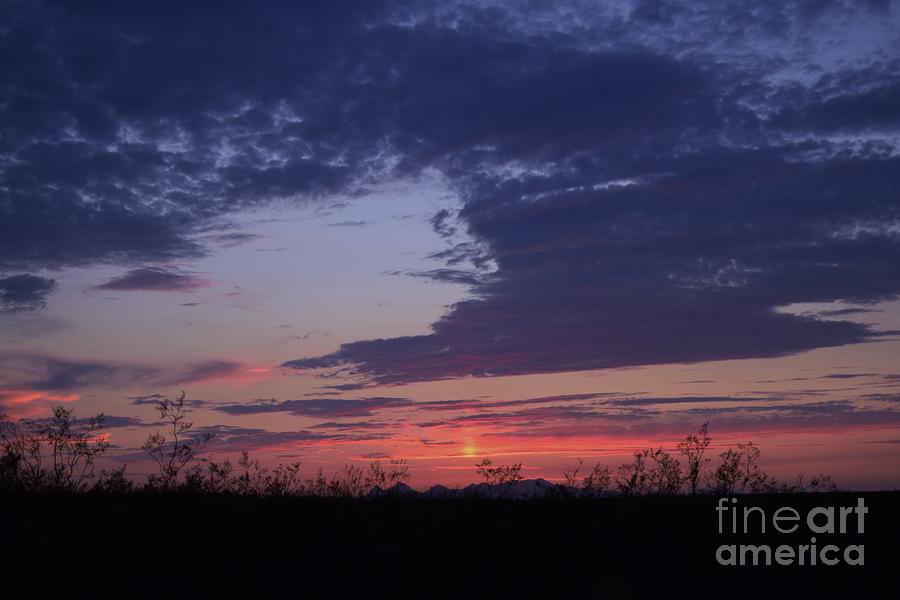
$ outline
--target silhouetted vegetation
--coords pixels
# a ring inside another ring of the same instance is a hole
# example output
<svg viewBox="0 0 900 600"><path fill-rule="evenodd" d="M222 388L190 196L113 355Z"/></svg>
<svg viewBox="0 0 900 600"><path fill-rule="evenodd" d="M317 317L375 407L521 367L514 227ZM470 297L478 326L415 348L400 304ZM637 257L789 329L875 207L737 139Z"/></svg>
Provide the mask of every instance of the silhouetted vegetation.
<svg viewBox="0 0 900 600"><path fill-rule="evenodd" d="M72 409L58 406L53 408L51 417L43 420L23 420L15 421L4 415L0 415L0 490L29 492L40 491L71 492L83 491L94 472L96 458L103 454L110 445L102 434L104 417L102 413L83 421L75 418Z"/></svg>
<svg viewBox="0 0 900 600"><path fill-rule="evenodd" d="M0 492L92 492L114 494L144 491L157 493L170 491L251 496L308 496L328 498L381 497L416 493L405 487L411 472L405 460L373 461L364 468L350 464L328 475L320 468L313 476L302 478L300 461L266 468L244 451L235 464L230 458L218 459L201 456L214 436L196 432L187 417L186 393L182 391L176 398L161 396L155 408L164 427L150 435L141 447L158 469L140 485L126 475L126 466L94 473L96 461L110 446L102 432L104 420L102 413L86 420L76 419L71 409L57 406L49 419L16 421L0 415ZM555 484L539 479L538 485L524 486L522 462L503 466L486 457L474 467L487 488L474 486L449 492L486 495L495 498L543 496L554 497L646 496L711 493L719 495L834 491L838 489L830 475L798 476L794 484L779 483L760 467L760 450L751 440L723 450L713 466L708 453L711 444L708 423L703 423L697 433L686 436L676 447L686 462L684 470L678 458L661 447L635 450L631 461L613 470L598 462L583 476L584 461L563 472L563 483Z"/></svg>
<svg viewBox="0 0 900 600"><path fill-rule="evenodd" d="M678 448L681 454L684 455L687 461L687 472L684 478L691 494L696 494L702 481L702 477L705 466L710 459L704 456L711 442L711 439L708 432L708 421L701 425L697 434L690 434L683 440L679 443Z"/></svg>
<svg viewBox="0 0 900 600"><path fill-rule="evenodd" d="M501 497L507 497L510 493L514 484L524 478L521 476L522 464L518 463L511 465L499 465L495 466L489 458L485 458L480 463L476 465L476 473L482 477L488 485L496 488L497 494Z"/></svg>
<svg viewBox="0 0 900 600"><path fill-rule="evenodd" d="M167 427L168 437L158 431L147 438L142 447L145 453L157 464L159 472L148 479L147 485L153 488L169 489L178 483L178 476L187 465L194 461L213 436L209 434L203 434L199 437L188 437L193 426L192 422L186 420L185 404L186 394L183 390L174 400L164 396L160 399L156 407L162 421Z"/></svg>
<svg viewBox="0 0 900 600"><path fill-rule="evenodd" d="M761 451L752 441L728 448L718 455L720 462L709 469L710 458L706 455L711 444L708 423L703 423L697 433L686 436L676 447L688 463L683 471L679 460L661 448L649 448L635 451L631 462L621 465L613 479L608 467L596 465L591 473L579 481L578 474L584 463L580 458L575 468L563 472L565 495L589 496L604 495L612 482L619 494L626 496L694 494L703 493L725 495L738 494L818 492L835 492L838 488L831 476L824 474L816 475L805 481L805 475L798 475L795 484L781 483L763 471L759 463Z"/></svg>
<svg viewBox="0 0 900 600"><path fill-rule="evenodd" d="M123 467L95 471L96 462L108 449L101 415L82 421L68 409L58 409L46 420L0 419L0 538L0 565L24 581L40 581L41 596L83 595L96 588L101 564L103 585L135 598L231 596L337 598L517 598L672 597L679 581L703 581L690 591L693 598L744 597L871 597L896 586L898 493L865 494L869 512L865 535L842 537L843 541L868 545L865 578L857 567L836 567L812 572L792 569L736 569L717 566L714 549L729 538L716 533L716 500L720 494L758 494L745 500L766 509L856 504L858 494L838 493L830 476L799 477L791 484L778 483L761 469L759 447L749 442L713 451L707 424L671 449L656 447L635 450L629 463L618 467L581 461L563 473L559 483L524 479L522 463L500 464L487 457L472 466L482 482L460 489L416 493L404 485L411 477L405 460L376 460L327 473L320 469L306 476L300 462L268 467L247 453L221 458L203 455L216 444L185 417L185 398L180 396L160 404L165 429L152 433L145 447L157 470L147 481L136 481ZM789 545L810 541L799 534L783 538ZM85 540L97 540L86 551Z"/></svg>

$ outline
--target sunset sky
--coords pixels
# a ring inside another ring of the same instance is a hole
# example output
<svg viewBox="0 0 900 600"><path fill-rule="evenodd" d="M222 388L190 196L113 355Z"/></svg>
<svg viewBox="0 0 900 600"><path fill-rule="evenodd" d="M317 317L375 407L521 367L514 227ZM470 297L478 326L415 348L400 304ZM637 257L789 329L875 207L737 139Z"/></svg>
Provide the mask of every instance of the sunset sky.
<svg viewBox="0 0 900 600"><path fill-rule="evenodd" d="M845 488L900 487L900 1L614 0L243 2L20 1L0 3L0 414L39 419L62 402L82 416L105 412L112 445L106 464L125 463L136 478L150 471L138 447L157 428L153 395L187 391L196 431L217 434L209 450L221 456L248 450L268 463L302 461L304 473L382 458L407 458L415 487L473 482L478 459L524 463L524 476L557 479L580 458L614 466L645 445L669 447L708 420L716 450L750 438L762 448L763 467L781 479L827 471Z"/></svg>

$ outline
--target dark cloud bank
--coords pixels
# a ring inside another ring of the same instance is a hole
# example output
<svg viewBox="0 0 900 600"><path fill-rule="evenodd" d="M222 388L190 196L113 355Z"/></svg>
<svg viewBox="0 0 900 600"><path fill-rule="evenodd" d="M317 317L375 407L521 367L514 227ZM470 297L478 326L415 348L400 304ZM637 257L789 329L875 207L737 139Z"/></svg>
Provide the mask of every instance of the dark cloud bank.
<svg viewBox="0 0 900 600"><path fill-rule="evenodd" d="M0 107L0 269L19 272L101 262L131 265L190 259L210 251L204 241L229 213L275 200L313 201L335 192L364 193L367 184L438 169L463 201L460 212L435 215L433 227L448 243L461 231L470 239L436 254L448 264L417 276L468 283L473 297L452 307L428 335L348 343L331 355L290 361L289 368L344 368L370 382L387 384L465 376L506 375L676 362L772 356L872 339L864 324L776 312L789 303L845 300L865 306L900 294L900 159L897 152L899 74L896 35L876 53L847 46L858 59L839 62L816 51L843 36L842 22L862 22L876 39L882 29L899 23L896 2L732 2L508 3L153 3L126 7L119 3L4 3L0 80L8 98ZM154 289L141 266L104 285L117 289Z"/></svg>
<svg viewBox="0 0 900 600"><path fill-rule="evenodd" d="M0 314L31 311L43 308L46 303L46 297L56 288L56 282L51 279L28 274L20 274L0 278Z"/></svg>

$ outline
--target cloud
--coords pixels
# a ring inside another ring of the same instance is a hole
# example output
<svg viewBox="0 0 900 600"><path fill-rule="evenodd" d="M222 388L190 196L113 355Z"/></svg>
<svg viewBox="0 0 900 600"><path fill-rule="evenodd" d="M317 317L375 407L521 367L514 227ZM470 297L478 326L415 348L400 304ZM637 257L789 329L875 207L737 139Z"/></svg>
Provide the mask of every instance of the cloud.
<svg viewBox="0 0 900 600"><path fill-rule="evenodd" d="M209 451L222 452L235 452L269 450L288 447L358 442L389 439L390 435L382 433L373 433L355 434L310 432L305 430L276 432L263 429L241 427L237 426L217 425L200 427L192 431L192 435L199 436L209 434L215 436L208 447Z"/></svg>
<svg viewBox="0 0 900 600"><path fill-rule="evenodd" d="M182 365L168 365L132 362L91 360L74 360L45 355L29 354L1 353L0 375L4 383L0 387L0 391L10 388L34 390L45 392L65 392L89 387L110 388L129 388L149 386L173 386L215 378L244 376L247 370L246 366L236 362L217 360L198 361ZM135 404L147 403L158 396L131 397Z"/></svg>
<svg viewBox="0 0 900 600"><path fill-rule="evenodd" d="M56 404L74 402L81 398L76 394L66 393L6 385L2 385L0 389L0 411L27 415L36 414L44 409L50 404Z"/></svg>
<svg viewBox="0 0 900 600"><path fill-rule="evenodd" d="M55 280L29 274L21 274L0 278L0 313L28 312L43 308L46 304L46 298L56 287Z"/></svg>
<svg viewBox="0 0 900 600"><path fill-rule="evenodd" d="M818 130L849 130L871 128L896 128L900 123L900 83L893 78L884 79L883 69L871 69L823 75L810 90L796 90L796 105L789 105L773 116L772 123L777 126L796 129L812 128Z"/></svg>
<svg viewBox="0 0 900 600"><path fill-rule="evenodd" d="M373 452L369 453L366 453L359 456L359 458L368 460L375 459L390 459L394 457L391 454L382 452Z"/></svg>
<svg viewBox="0 0 900 600"><path fill-rule="evenodd" d="M686 400L701 405L688 408L678 408L680 398L658 398L651 401L603 405L545 406L506 412L489 411L415 423L419 427L432 431L465 429L471 434L509 438L570 438L603 436L626 437L683 435L707 420L714 431L724 433L779 431L827 431L850 428L892 428L900 424L900 412L889 405L874 406L862 399L804 403L790 402L769 398L693 398ZM672 405L664 411L646 407L651 405Z"/></svg>
<svg viewBox="0 0 900 600"><path fill-rule="evenodd" d="M406 398L378 397L370 398L344 399L329 398L277 401L273 399L269 400L258 400L254 402L245 404L229 404L216 406L216 410L232 415L242 415L272 413L288 413L298 416L328 418L370 417L377 411L389 408L409 406L413 402Z"/></svg>
<svg viewBox="0 0 900 600"><path fill-rule="evenodd" d="M457 232L457 228L450 224L449 221L454 218L454 217L448 209L443 209L436 212L429 220L435 232L442 237L447 238L454 236Z"/></svg>
<svg viewBox="0 0 900 600"><path fill-rule="evenodd" d="M96 286L96 290L135 291L140 290L155 291L191 292L206 286L210 283L190 273L171 267L144 267L129 270L124 274L114 278L103 284Z"/></svg>
<svg viewBox="0 0 900 600"><path fill-rule="evenodd" d="M141 427L145 425L136 417L108 415L104 415L103 424L104 429L126 428L131 427Z"/></svg>
<svg viewBox="0 0 900 600"><path fill-rule="evenodd" d="M439 268L422 271L390 271L386 274L395 275L406 275L425 279L436 282L469 285L478 285L482 283L483 277L478 271L450 268Z"/></svg>
<svg viewBox="0 0 900 600"><path fill-rule="evenodd" d="M455 441L441 441L433 440L425 438L420 438L419 441L422 445L431 447L434 446L449 446L457 444Z"/></svg>
<svg viewBox="0 0 900 600"><path fill-rule="evenodd" d="M367 221L359 220L354 221L345 221L330 223L325 226L330 227L347 227L358 228L365 227L371 225L371 223Z"/></svg>
<svg viewBox="0 0 900 600"><path fill-rule="evenodd" d="M138 385L150 383L159 376L160 370L154 366L113 362L65 359L51 356L3 354L3 372L10 374L9 378L15 385L24 386L30 389L59 392L75 390L87 387L114 387L125 384Z"/></svg>
<svg viewBox="0 0 900 600"><path fill-rule="evenodd" d="M138 396L134 396L126 398L132 402L129 402L133 405L141 406L146 405L156 405L166 397L162 394L151 394L153 395Z"/></svg>
<svg viewBox="0 0 900 600"><path fill-rule="evenodd" d="M448 245L431 256L446 263L421 275L470 285L470 298L456 304L423 335L350 342L331 354L285 362L294 369L348 368L360 378L352 386L777 356L874 339L873 329L863 323L795 314L784 308L796 303L846 301L868 306L900 294L898 113L897 12L841 2L767 4L764 19L743 2L532 3L509 0L495 3L355 2L336 8L293 3L216 5L157 2L128 11L115 4L33 3L0 9L8 28L0 43L6 100L0 107L0 269L22 271L90 264L166 264L207 255L210 229L235 212L279 202L331 204L337 194L359 196L376 184L438 171L462 205L437 211L430 223ZM199 283L192 275L141 267L105 284L113 289L191 290ZM491 273L484 277L463 270L463 262ZM835 59L833 48L847 49L854 60Z"/></svg>
<svg viewBox="0 0 900 600"><path fill-rule="evenodd" d="M166 398L166 395L157 393L149 395L127 397L131 405L138 406L158 406L160 402ZM212 403L205 400L193 398L185 398L184 405L190 407L207 407L212 405Z"/></svg>
<svg viewBox="0 0 900 600"><path fill-rule="evenodd" d="M424 335L350 342L331 354L285 362L294 369L348 369L367 383L392 384L471 376L495 376L784 355L874 339L867 325L794 314L781 309L795 303L852 300L869 305L900 293L898 241L891 228L873 225L895 221L899 163L888 136L873 145L821 136L837 126L869 135L873 126L890 127L894 117L887 94L900 79L900 69L873 56L869 72L827 74L808 91L790 82L780 86L758 75L770 60L748 41L745 56L715 56L738 72L727 77L701 50L690 59L671 59L697 35L699 45L741 29L741 11L675 3L669 11L644 3L627 16L645 48L642 52L580 49L573 31L568 45L544 46L545 38L505 38L488 24L472 38L464 25L434 32L445 54L432 56L429 44L409 32L409 44L421 53L419 61L393 61L399 81L428 81L429 85L410 97L395 128L416 131L429 150L413 146L403 150L412 163L423 160L420 150L444 169L465 202L458 214L442 209L431 218L434 230L447 239L463 227L474 241L432 254L448 266L414 275L472 285L472 298L456 304ZM836 37L845 11L835 8L799 17L788 8L771 11L787 30L804 30L812 21ZM827 85L861 102L856 108L846 99L825 110L803 109L804 118L771 117L816 98ZM630 37L599 9L582 16L591 31L608 30L612 47ZM766 120L807 136L804 147L760 126ZM452 267L464 261L498 266L489 278ZM526 28L528 19L508 5L504 25ZM804 51L780 40L771 51L801 55ZM439 64L447 78L433 82L423 71ZM875 72L881 83L871 92L861 86ZM467 89L479 89L480 102L469 102ZM772 92L762 100L753 90ZM462 9L455 17L469 24Z"/></svg>
<svg viewBox="0 0 900 600"><path fill-rule="evenodd" d="M609 404L617 406L660 406L686 404L729 403L735 403L742 404L763 402L771 404L783 401L785 398L781 396L738 397L724 396L685 396L681 397L663 397L627 398L610 400Z"/></svg>
<svg viewBox="0 0 900 600"><path fill-rule="evenodd" d="M870 313L881 312L875 309L859 308L855 307L853 308L847 308L822 311L818 313L820 316L831 317L849 316Z"/></svg>
<svg viewBox="0 0 900 600"><path fill-rule="evenodd" d="M299 369L349 367L364 379L386 384L470 376L509 375L784 355L822 347L872 340L873 334L864 323L821 319L777 310L789 304L852 298L873 303L900 293L900 249L892 238L876 235L845 239L834 234L844 223L869 220L892 210L900 160L835 161L814 165L789 164L773 157L719 159L720 168L707 169L708 156L687 160L688 173L661 177L643 184L596 191L566 183L544 201L516 202L526 190L545 189L549 183L543 175L481 188L463 212L472 233L489 247L499 270L473 290L474 298L458 303L424 335L347 343L332 355L289 361L285 366ZM865 205L843 201L856 193L869 199ZM785 219L797 224L793 229L784 228Z"/></svg>
<svg viewBox="0 0 900 600"><path fill-rule="evenodd" d="M423 402L416 405L419 410L432 411L452 411L469 409L484 410L506 407L512 407L541 404L579 403L584 401L621 396L619 392L599 392L595 393L589 393L558 395L508 400L480 400L476 399L458 400L444 400Z"/></svg>
<svg viewBox="0 0 900 600"><path fill-rule="evenodd" d="M0 265L48 267L102 263L164 262L207 255L206 232L225 215L276 200L333 202L335 192L360 193L363 183L408 175L475 147L500 145L507 156L559 151L576 137L622 134L647 113L660 133L668 129L701 82L698 69L652 53L587 52L548 40L503 35L502 23L494 18L478 29L429 20L427 4L355 1L336 10L284 4L276 8L195 6L188 10L173 1L126 13L112 4L97 9L52 3L4 8L10 33L1 40L3 55L17 58L4 65L4 84L10 98L0 109L4 131L0 167L7 201L0 206ZM418 27L403 26L409 10L426 18ZM221 31L240 32L223 39ZM475 24L483 15L469 14Z"/></svg>
<svg viewBox="0 0 900 600"><path fill-rule="evenodd" d="M390 427L391 423L368 421L338 422L334 421L329 421L316 424L311 428L316 429L350 430L351 431L365 429L381 429Z"/></svg>
<svg viewBox="0 0 900 600"><path fill-rule="evenodd" d="M172 369L164 381L173 385L215 379L241 376L247 374L248 370L246 366L239 362L220 360L209 360L191 363L180 369Z"/></svg>
<svg viewBox="0 0 900 600"><path fill-rule="evenodd" d="M189 10L173 2L163 2L141 11L122 11L112 3L104 7L67 6L51 2L39 5L10 4L1 9L9 29L0 42L4 61L2 84L10 99L0 109L4 140L0 145L0 172L5 200L0 206L0 269L5 265L51 267L112 262L162 262L201 256L209 252L200 237L219 216L275 198L312 197L342 188L352 177L352 170L335 159L346 150L299 118L325 73L341 59L334 52L382 10L377 2L363 3L336 11L283 5L274 14L251 7L195 7ZM215 32L223 27L244 33L224 38ZM52 42L63 34L65 43Z"/></svg>
<svg viewBox="0 0 900 600"><path fill-rule="evenodd" d="M244 232L235 231L207 236L208 239L223 247L230 248L238 246L265 238L265 236Z"/></svg>

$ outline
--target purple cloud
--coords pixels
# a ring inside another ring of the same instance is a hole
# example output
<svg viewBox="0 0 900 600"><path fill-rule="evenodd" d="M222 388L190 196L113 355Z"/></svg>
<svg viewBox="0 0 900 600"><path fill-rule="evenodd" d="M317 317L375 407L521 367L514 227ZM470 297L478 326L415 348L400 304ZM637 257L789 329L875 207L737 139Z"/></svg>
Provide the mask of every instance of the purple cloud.
<svg viewBox="0 0 900 600"><path fill-rule="evenodd" d="M119 291L140 291L191 292L208 285L209 282L192 274L173 267L143 267L141 268L133 269L96 287L96 289Z"/></svg>
<svg viewBox="0 0 900 600"><path fill-rule="evenodd" d="M0 314L34 311L46 306L46 298L57 286L55 280L28 274L21 274L0 278Z"/></svg>
<svg viewBox="0 0 900 600"><path fill-rule="evenodd" d="M252 403L219 405L216 410L232 415L242 415L272 413L289 413L297 416L331 418L365 417L371 416L377 411L385 409L409 406L413 402L406 398L379 397L344 399L329 398L277 401L273 399L267 400L258 400Z"/></svg>

